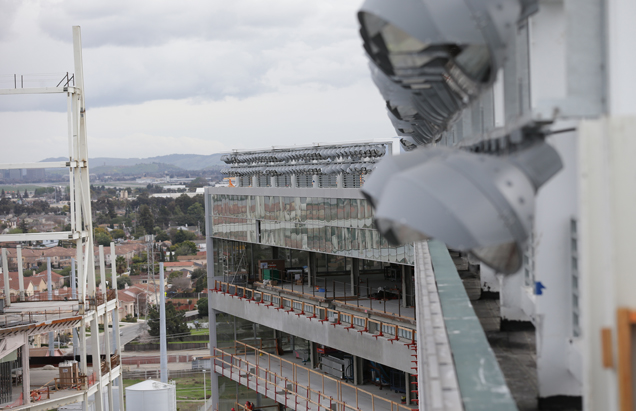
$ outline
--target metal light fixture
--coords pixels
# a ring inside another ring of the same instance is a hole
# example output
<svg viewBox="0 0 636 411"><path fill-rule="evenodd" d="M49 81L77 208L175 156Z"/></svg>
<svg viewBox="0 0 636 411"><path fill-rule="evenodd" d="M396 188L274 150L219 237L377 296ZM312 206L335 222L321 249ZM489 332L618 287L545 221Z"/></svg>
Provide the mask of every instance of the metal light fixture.
<svg viewBox="0 0 636 411"><path fill-rule="evenodd" d="M501 273L514 273L521 267L523 248L531 230L534 216L534 196L538 188L562 168L562 163L555 149L541 140L526 148L504 157L481 154L441 147L421 149L385 160L379 163L362 190L375 209L375 221L378 229L393 245L429 238L438 238L454 249L470 252L483 262Z"/></svg>
<svg viewBox="0 0 636 411"><path fill-rule="evenodd" d="M413 107L421 119L426 120L432 128L433 139L441 134L463 108L480 94L483 88L493 84L498 70L503 64L508 40L514 37L517 22L536 10L537 0L366 0L358 13L364 47L372 62L390 81L410 94L409 105ZM371 72L388 105L394 100L385 92L389 87L381 85L377 73ZM412 121L398 115L394 114L399 120ZM416 138L410 133L403 133L410 136Z"/></svg>

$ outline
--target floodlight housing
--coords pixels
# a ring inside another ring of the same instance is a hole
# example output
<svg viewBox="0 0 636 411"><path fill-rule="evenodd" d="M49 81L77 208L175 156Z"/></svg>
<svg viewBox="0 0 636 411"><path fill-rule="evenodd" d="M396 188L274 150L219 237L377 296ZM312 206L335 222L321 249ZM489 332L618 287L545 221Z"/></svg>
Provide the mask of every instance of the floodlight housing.
<svg viewBox="0 0 636 411"><path fill-rule="evenodd" d="M534 217L534 196L538 188L562 168L562 163L555 149L541 141L508 156L502 157L440 147L421 149L399 156L387 158L379 163L362 190L375 209L375 223L379 231L393 244L400 244L428 238L438 238L451 248L469 252L486 264L499 272L509 274L519 270L522 263L523 249L531 231Z"/></svg>
<svg viewBox="0 0 636 411"><path fill-rule="evenodd" d="M490 86L495 80L497 71L503 64L509 39L514 38L517 22L537 9L537 0L366 0L358 13L361 35L364 41L364 47L374 66L384 74L390 82L410 93L409 104L418 115L432 126L433 139L441 134L465 106L479 96L484 87ZM405 98L392 90L380 76L372 71L372 75L388 105L393 101L403 102ZM408 121L412 119L402 117L393 112L399 120Z"/></svg>

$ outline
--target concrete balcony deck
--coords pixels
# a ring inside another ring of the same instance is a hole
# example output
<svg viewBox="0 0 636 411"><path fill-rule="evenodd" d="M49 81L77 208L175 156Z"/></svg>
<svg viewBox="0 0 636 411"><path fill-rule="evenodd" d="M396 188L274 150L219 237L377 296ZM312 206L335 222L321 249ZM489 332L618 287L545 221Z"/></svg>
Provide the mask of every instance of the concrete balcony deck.
<svg viewBox="0 0 636 411"><path fill-rule="evenodd" d="M307 303L295 298L281 296L217 281L208 303L212 308L281 331L298 336L317 343L349 353L354 346L357 356L389 366L413 374L412 348L417 340L415 328L401 326L393 322L377 320L364 313L357 314L329 308L316 304Z"/></svg>

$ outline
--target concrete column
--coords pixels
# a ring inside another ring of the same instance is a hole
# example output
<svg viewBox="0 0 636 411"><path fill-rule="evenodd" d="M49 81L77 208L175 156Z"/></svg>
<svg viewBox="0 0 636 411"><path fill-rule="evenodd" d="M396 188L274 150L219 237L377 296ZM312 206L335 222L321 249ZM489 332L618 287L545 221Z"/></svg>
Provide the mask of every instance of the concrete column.
<svg viewBox="0 0 636 411"><path fill-rule="evenodd" d="M350 271L351 275L351 291L352 295L359 295L359 273L360 259L356 258L351 258L351 267Z"/></svg>
<svg viewBox="0 0 636 411"><path fill-rule="evenodd" d="M320 186L319 181L319 177L318 175L314 175L312 176L313 188L319 188Z"/></svg>
<svg viewBox="0 0 636 411"><path fill-rule="evenodd" d="M79 333L80 331L80 342L81 340L80 349L80 369L82 373L88 375L87 361L86 330L86 323L84 319L81 320L80 328Z"/></svg>
<svg viewBox="0 0 636 411"><path fill-rule="evenodd" d="M52 300L52 290L51 269L51 262L50 257L47 257L47 300L50 301ZM54 332L49 332L48 334L49 354L50 356L54 356Z"/></svg>
<svg viewBox="0 0 636 411"><path fill-rule="evenodd" d="M53 357L54 355L54 332L49 332L48 335L48 346L49 356Z"/></svg>
<svg viewBox="0 0 636 411"><path fill-rule="evenodd" d="M214 355L214 350L217 346L216 314L216 311L209 306L209 318L209 341L210 351L211 355ZM220 402L219 400L218 381L218 375L214 371L213 359L212 364L210 375L210 386L211 390L210 403L210 409L216 409Z"/></svg>
<svg viewBox="0 0 636 411"><path fill-rule="evenodd" d="M527 290L525 286L525 280L523 270L518 271L520 272L503 276L500 276L500 326L502 330L526 329L532 325L531 318L528 314L534 315L534 304L530 296L531 290Z"/></svg>
<svg viewBox="0 0 636 411"><path fill-rule="evenodd" d="M213 299L215 294L210 290L214 288L215 271L214 260L214 243L212 237L209 237L209 232L206 239L207 261L207 271L208 287L207 294L209 303ZM214 356L214 350L217 346L216 315L216 311L212 308L212 304L208 304L209 338L210 355ZM210 385L211 391L210 404L210 408L215 410L219 403L218 377L214 370L213 359L210 375ZM210 218L206 212L206 219ZM211 203L206 209L210 209Z"/></svg>
<svg viewBox="0 0 636 411"><path fill-rule="evenodd" d="M341 173L337 175L337 188L344 188L344 175Z"/></svg>
<svg viewBox="0 0 636 411"><path fill-rule="evenodd" d="M312 368L316 368L318 365L318 360L319 358L317 350L317 344L311 341L308 343L310 344L309 351L310 357L310 361Z"/></svg>
<svg viewBox="0 0 636 411"><path fill-rule="evenodd" d="M105 310L103 317L104 331L104 335L103 339L104 343L104 350L109 377L107 388L108 409L112 411L114 404L113 400L112 383L110 360L111 356L111 344L109 322L109 313ZM104 249L103 245L99 245L99 255L100 273L102 293L104 297L104 306L107 307L107 277L105 267L105 262Z"/></svg>
<svg viewBox="0 0 636 411"><path fill-rule="evenodd" d="M5 307L9 307L11 305L10 296L10 289L8 263L7 251L6 248L2 248L2 264L4 284Z"/></svg>
<svg viewBox="0 0 636 411"><path fill-rule="evenodd" d="M29 357L29 344L28 335L24 334L24 344L21 349L22 349L22 359L23 381L23 397L25 405L30 403L30 380Z"/></svg>
<svg viewBox="0 0 636 411"><path fill-rule="evenodd" d="M71 261L71 280L70 278L71 286L71 298L73 299L77 299L76 279L76 275L75 271L76 267L76 262L74 258L72 258Z"/></svg>
<svg viewBox="0 0 636 411"><path fill-rule="evenodd" d="M406 403L408 406L411 402L411 392L410 375L409 373L405 373L405 391Z"/></svg>
<svg viewBox="0 0 636 411"><path fill-rule="evenodd" d="M352 363L353 371L353 384L356 385L362 385L363 381L363 359L359 357L355 356L353 356L353 365Z"/></svg>
<svg viewBox="0 0 636 411"><path fill-rule="evenodd" d="M23 274L22 253L22 248L20 243L16 247L17 256L18 276L19 288L20 296L19 300L24 301L25 299L24 280Z"/></svg>
<svg viewBox="0 0 636 411"><path fill-rule="evenodd" d="M104 407L103 400L101 378L102 377L101 370L101 363L99 334L98 319L97 315L93 315L91 322L92 365L92 368L96 378L97 391L94 396L95 402L95 411L103 411ZM81 337L85 338L85 334Z"/></svg>
<svg viewBox="0 0 636 411"><path fill-rule="evenodd" d="M291 187L292 187L296 188L298 185L297 180L297 176L294 174L292 174L291 177Z"/></svg>
<svg viewBox="0 0 636 411"><path fill-rule="evenodd" d="M312 251L308 252L308 269L309 267L308 283L309 287L318 285L317 284L317 280L316 279L317 275L316 268L316 253Z"/></svg>
<svg viewBox="0 0 636 411"><path fill-rule="evenodd" d="M112 352L116 352L121 354L121 344L119 332L119 303L117 297L116 301L116 305L115 309L112 313L113 327L113 347ZM117 284L116 257L115 246L114 242L110 242L111 258L111 289L117 291Z"/></svg>
<svg viewBox="0 0 636 411"><path fill-rule="evenodd" d="M78 239L76 245L77 276L77 280L78 288L77 293L80 304L85 304L86 296L86 273L84 263L83 254L82 239Z"/></svg>

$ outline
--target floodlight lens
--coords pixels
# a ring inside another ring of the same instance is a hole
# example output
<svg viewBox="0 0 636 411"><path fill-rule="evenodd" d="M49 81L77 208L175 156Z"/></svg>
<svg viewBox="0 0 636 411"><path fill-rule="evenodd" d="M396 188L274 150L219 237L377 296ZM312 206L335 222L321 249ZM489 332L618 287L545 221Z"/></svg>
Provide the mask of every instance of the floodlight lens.
<svg viewBox="0 0 636 411"><path fill-rule="evenodd" d="M516 243L512 242L493 246L476 248L469 251L482 262L491 267L504 274L511 274L517 272L521 267L522 257L521 259L522 252Z"/></svg>

